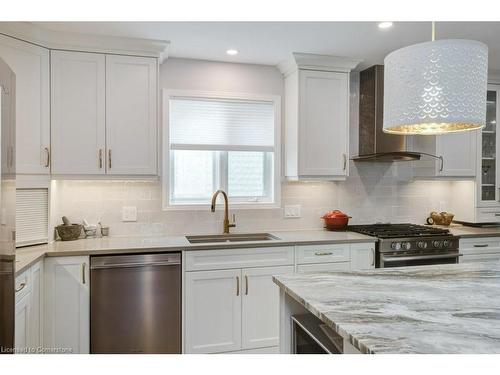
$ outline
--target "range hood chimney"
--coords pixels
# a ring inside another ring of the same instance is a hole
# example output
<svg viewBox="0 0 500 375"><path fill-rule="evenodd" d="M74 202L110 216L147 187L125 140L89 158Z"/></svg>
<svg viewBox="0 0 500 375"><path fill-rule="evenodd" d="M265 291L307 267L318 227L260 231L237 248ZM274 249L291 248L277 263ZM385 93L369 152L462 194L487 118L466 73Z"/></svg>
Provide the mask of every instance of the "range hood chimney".
<svg viewBox="0 0 500 375"><path fill-rule="evenodd" d="M384 86L384 65L375 65L360 72L359 126L359 155L351 159L354 161L391 162L398 161L406 161L419 160L422 155L421 153L411 152L407 151L406 139L405 136L389 134L383 132L383 108Z"/></svg>

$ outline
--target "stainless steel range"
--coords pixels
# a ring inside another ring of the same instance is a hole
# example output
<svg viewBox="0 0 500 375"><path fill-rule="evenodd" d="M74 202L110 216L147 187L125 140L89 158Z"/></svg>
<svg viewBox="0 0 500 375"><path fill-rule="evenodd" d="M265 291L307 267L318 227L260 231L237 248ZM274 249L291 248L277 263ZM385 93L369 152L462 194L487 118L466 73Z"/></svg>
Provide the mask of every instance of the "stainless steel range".
<svg viewBox="0 0 500 375"><path fill-rule="evenodd" d="M379 268L441 264L458 263L459 255L459 241L458 237L454 236L446 229L410 224L374 224L372 225L352 225L348 227L349 230L378 238L378 242L376 245L376 267Z"/></svg>

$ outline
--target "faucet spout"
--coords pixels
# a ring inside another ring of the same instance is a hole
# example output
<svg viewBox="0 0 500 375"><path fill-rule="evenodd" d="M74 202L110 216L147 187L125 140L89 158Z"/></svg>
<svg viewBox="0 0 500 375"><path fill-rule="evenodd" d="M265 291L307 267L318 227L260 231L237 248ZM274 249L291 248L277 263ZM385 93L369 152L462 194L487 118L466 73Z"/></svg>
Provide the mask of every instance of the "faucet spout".
<svg viewBox="0 0 500 375"><path fill-rule="evenodd" d="M225 234L229 234L229 228L237 226L236 225L233 218L233 223L230 223L228 218L229 214L228 211L229 211L228 207L229 205L228 201L228 197L225 191L219 189L213 194L211 204L211 212L215 212L216 203L218 195L221 193L224 199L224 212L223 229L223 233Z"/></svg>

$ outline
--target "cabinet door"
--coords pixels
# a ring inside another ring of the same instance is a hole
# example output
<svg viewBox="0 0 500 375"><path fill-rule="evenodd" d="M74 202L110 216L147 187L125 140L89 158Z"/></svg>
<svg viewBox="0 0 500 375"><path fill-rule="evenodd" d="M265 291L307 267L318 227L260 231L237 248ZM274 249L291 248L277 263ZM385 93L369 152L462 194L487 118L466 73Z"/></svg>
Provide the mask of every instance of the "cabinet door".
<svg viewBox="0 0 500 375"><path fill-rule="evenodd" d="M40 347L43 345L42 334L42 329L43 315L42 311L43 303L43 260L34 264L31 268L31 309L30 322L31 326L30 329L29 342L31 347Z"/></svg>
<svg viewBox="0 0 500 375"><path fill-rule="evenodd" d="M375 269L375 243L369 243L367 244L351 244L351 270L360 270Z"/></svg>
<svg viewBox="0 0 500 375"><path fill-rule="evenodd" d="M46 259L44 272L45 280L44 345L48 347L63 348L73 353L89 353L89 290L88 257L76 257L51 257Z"/></svg>
<svg viewBox="0 0 500 375"><path fill-rule="evenodd" d="M52 174L103 174L105 170L104 165L105 139L105 56L101 54L59 51L51 51L51 116L52 126L51 132L52 148Z"/></svg>
<svg viewBox="0 0 500 375"><path fill-rule="evenodd" d="M212 353L233 351L241 349L241 269L230 270L187 272L185 276L185 298L186 302L185 309L185 353Z"/></svg>
<svg viewBox="0 0 500 375"><path fill-rule="evenodd" d="M498 206L500 198L499 183L499 166L497 162L498 149L500 133L496 130L497 121L500 117L499 95L500 89L500 85L489 85L487 95L486 126L478 134L478 173L477 193L479 206Z"/></svg>
<svg viewBox="0 0 500 375"><path fill-rule="evenodd" d="M50 168L50 140L49 85L49 53L48 49L5 36L0 35L0 56L10 67L16 75L16 170L17 174L49 174Z"/></svg>
<svg viewBox="0 0 500 375"><path fill-rule="evenodd" d="M299 173L300 177L325 177L346 176L348 172L348 114L349 92L349 75L345 73L300 70L299 87Z"/></svg>
<svg viewBox="0 0 500 375"><path fill-rule="evenodd" d="M157 174L157 74L157 60L153 58L122 56L106 56L106 122L107 174L153 175Z"/></svg>
<svg viewBox="0 0 500 375"><path fill-rule="evenodd" d="M30 342L30 331L31 327L30 323L31 309L31 293L29 292L16 302L15 307L15 349L25 349L31 347Z"/></svg>
<svg viewBox="0 0 500 375"><path fill-rule="evenodd" d="M282 267L269 267L242 269L242 275L243 279L242 288L242 349L251 349L265 347L277 346L279 339L279 289L272 279L273 275L290 274L294 272L294 266L284 266Z"/></svg>
<svg viewBox="0 0 500 375"><path fill-rule="evenodd" d="M477 155L477 131L472 131L468 132L447 134L436 136L436 154L443 159L437 161L437 176L467 177L476 175Z"/></svg>

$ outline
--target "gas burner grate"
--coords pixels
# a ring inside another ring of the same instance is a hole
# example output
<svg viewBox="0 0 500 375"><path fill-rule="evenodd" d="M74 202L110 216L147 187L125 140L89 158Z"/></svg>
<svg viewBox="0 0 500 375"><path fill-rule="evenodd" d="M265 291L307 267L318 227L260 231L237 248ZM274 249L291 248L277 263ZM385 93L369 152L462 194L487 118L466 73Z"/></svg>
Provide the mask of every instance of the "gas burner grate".
<svg viewBox="0 0 500 375"><path fill-rule="evenodd" d="M349 230L355 232L380 238L391 238L410 237L433 236L438 236L449 235L449 230L445 229L412 224L373 224L369 225L352 225L348 227Z"/></svg>

